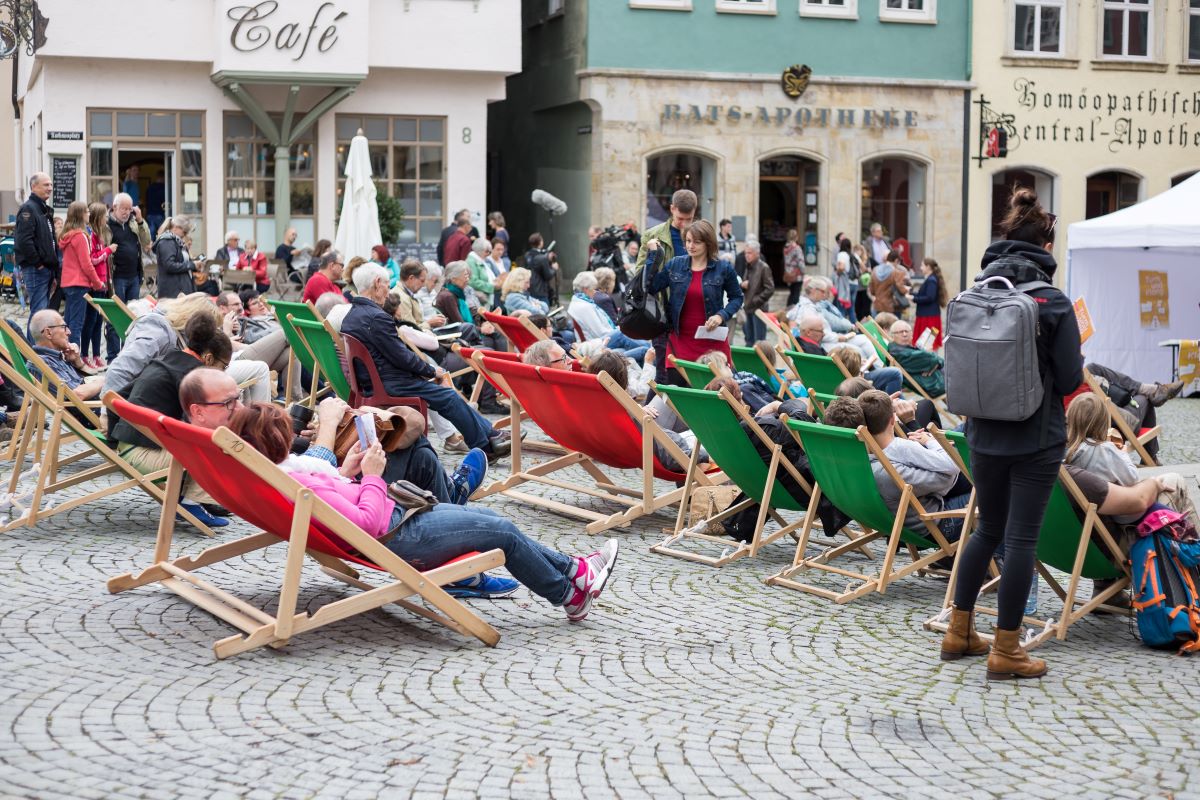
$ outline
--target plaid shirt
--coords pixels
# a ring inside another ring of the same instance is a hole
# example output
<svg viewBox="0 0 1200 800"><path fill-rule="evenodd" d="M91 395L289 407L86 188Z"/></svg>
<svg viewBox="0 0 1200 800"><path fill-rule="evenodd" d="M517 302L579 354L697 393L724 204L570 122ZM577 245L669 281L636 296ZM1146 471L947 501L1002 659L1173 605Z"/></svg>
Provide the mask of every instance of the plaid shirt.
<svg viewBox="0 0 1200 800"><path fill-rule="evenodd" d="M33 349L52 370L69 388L74 389L83 383L83 377L73 366L66 362L61 351L46 347L34 345ZM42 377L40 370L31 362L27 362L26 366L33 377L40 381Z"/></svg>

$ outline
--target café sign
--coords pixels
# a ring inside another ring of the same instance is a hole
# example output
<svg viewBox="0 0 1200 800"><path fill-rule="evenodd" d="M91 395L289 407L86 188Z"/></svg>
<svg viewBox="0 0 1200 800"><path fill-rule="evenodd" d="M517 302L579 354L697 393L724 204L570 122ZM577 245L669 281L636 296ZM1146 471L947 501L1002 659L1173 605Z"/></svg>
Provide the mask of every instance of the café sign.
<svg viewBox="0 0 1200 800"><path fill-rule="evenodd" d="M345 73L366 73L369 0L219 0L216 5L217 56L214 62L215 71Z"/></svg>

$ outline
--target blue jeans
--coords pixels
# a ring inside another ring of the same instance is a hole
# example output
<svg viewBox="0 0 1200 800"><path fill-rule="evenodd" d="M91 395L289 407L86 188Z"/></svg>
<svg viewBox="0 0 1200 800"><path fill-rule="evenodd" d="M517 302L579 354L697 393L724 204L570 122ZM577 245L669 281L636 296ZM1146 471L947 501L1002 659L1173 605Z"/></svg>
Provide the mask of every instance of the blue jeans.
<svg viewBox="0 0 1200 800"><path fill-rule="evenodd" d="M89 304L85 306L85 314L83 330L81 337L81 356L91 355L99 357L101 355L100 348L101 337L104 325L104 320L93 306ZM107 297L107 292L102 290L93 290L89 289L86 294L93 297Z"/></svg>
<svg viewBox="0 0 1200 800"><path fill-rule="evenodd" d="M960 518L946 518L937 523L939 529L948 542L956 542L961 536L964 520ZM970 492L945 498L943 510L947 511L964 509L970 500Z"/></svg>
<svg viewBox="0 0 1200 800"><path fill-rule="evenodd" d="M69 329L69 342L80 346L88 307L85 297L89 290L88 287L78 286L63 287L65 299L65 321Z"/></svg>
<svg viewBox="0 0 1200 800"><path fill-rule="evenodd" d="M766 323L759 319L753 312L747 311L743 325L743 330L746 346L752 346L759 341L765 339L766 335Z"/></svg>
<svg viewBox="0 0 1200 800"><path fill-rule="evenodd" d="M50 295L50 285L53 280L53 274L50 268L28 266L20 268L24 279L30 314L30 318L39 311L48 308Z"/></svg>
<svg viewBox="0 0 1200 800"><path fill-rule="evenodd" d="M842 311L850 322L856 322L855 306L858 294L862 287L854 280L850 285L850 303L849 307L842 306Z"/></svg>
<svg viewBox="0 0 1200 800"><path fill-rule="evenodd" d="M865 376L871 382L875 389L891 394L901 390L903 381L903 376L900 370L894 367L881 367L873 370Z"/></svg>
<svg viewBox="0 0 1200 800"><path fill-rule="evenodd" d="M651 346L649 341L632 339L624 334L619 330L615 329L608 333L608 348L617 351L622 351L626 357L633 358L640 363Z"/></svg>
<svg viewBox="0 0 1200 800"><path fill-rule="evenodd" d="M118 298L123 302L127 304L140 298L140 282L136 275L131 277L114 277L112 280L112 296Z"/></svg>
<svg viewBox="0 0 1200 800"><path fill-rule="evenodd" d="M567 573L576 559L545 546L523 534L514 523L487 508L440 503L430 510L412 517L386 545L389 549L421 571L432 569L468 552L501 549L505 555L505 566L518 581L554 605L563 605L572 586ZM400 513L398 508L392 519L392 526L399 521Z"/></svg>
<svg viewBox="0 0 1200 800"><path fill-rule="evenodd" d="M477 447L486 450L490 450L490 433L494 430L489 422L466 403L454 389L413 377L409 379L392 379L386 387L388 393L394 396L406 396L419 397L426 400L430 409L436 411L448 420L464 437L469 447Z"/></svg>

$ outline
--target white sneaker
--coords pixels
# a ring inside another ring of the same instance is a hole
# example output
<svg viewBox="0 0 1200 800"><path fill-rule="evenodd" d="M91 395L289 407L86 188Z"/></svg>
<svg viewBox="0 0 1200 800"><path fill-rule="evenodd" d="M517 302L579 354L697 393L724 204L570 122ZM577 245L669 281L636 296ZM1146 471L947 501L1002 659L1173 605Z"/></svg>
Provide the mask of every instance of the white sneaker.
<svg viewBox="0 0 1200 800"><path fill-rule="evenodd" d="M572 597L563 605L569 621L578 622L586 618L593 602L602 592L614 566L618 553L619 546L616 539L610 539L597 551L585 557L578 558L576 574L572 580Z"/></svg>

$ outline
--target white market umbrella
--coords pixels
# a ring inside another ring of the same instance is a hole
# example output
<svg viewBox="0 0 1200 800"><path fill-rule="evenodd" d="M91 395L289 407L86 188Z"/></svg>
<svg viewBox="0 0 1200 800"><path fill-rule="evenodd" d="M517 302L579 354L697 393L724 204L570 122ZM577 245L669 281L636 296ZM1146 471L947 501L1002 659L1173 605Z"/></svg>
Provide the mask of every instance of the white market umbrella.
<svg viewBox="0 0 1200 800"><path fill-rule="evenodd" d="M357 255L370 260L372 247L382 243L378 219L377 190L372 178L367 139L360 129L351 142L344 175L346 179L341 213L335 239L335 247L347 261Z"/></svg>

